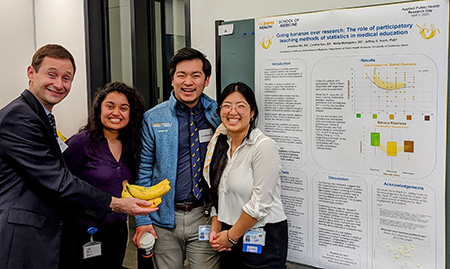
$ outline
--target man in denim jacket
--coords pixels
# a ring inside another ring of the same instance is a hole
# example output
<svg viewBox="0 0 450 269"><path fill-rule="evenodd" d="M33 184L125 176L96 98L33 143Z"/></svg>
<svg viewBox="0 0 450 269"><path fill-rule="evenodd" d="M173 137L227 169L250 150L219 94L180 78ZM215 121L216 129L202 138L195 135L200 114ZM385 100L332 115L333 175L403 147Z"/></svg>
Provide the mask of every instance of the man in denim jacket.
<svg viewBox="0 0 450 269"><path fill-rule="evenodd" d="M205 210L208 206L208 186L202 178L199 185L202 190L201 198L193 196L193 177L190 147L190 118L192 112L198 129L200 145L201 168L203 166L207 145L216 128L220 123L220 118L217 113L217 103L203 93L204 88L208 86L211 73L211 64L201 52L191 48L183 48L172 59L170 65L170 73L172 80L173 91L169 100L158 105L146 112L144 116L143 137L143 148L140 167L139 178L136 184L149 187L154 185L167 178L170 180L171 190L163 197L158 211L149 215L136 218L136 232L133 239L134 244L138 247L141 236L146 232L152 233L157 240L155 246L154 262L157 268L183 268L183 261L187 258L192 269L207 268L219 268L218 253L212 249L208 241L199 237L199 231L211 222L209 214L205 214Z"/></svg>

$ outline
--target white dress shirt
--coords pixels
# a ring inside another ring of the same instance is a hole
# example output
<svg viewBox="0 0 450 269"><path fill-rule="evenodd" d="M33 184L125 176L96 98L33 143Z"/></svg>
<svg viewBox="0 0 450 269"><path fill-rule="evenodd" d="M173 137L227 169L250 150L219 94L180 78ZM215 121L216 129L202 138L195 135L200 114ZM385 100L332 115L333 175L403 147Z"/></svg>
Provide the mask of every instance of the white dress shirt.
<svg viewBox="0 0 450 269"><path fill-rule="evenodd" d="M277 146L274 141L262 133L261 129L255 128L250 134L249 139L244 139L243 143L238 147L230 159L230 150L227 151L228 162L224 170L219 184L218 195L218 220L230 225L234 225L239 218L243 211L259 221L252 228L262 227L267 223L276 223L286 219L281 201L280 166L280 160ZM231 146L231 139L228 135L228 142Z"/></svg>

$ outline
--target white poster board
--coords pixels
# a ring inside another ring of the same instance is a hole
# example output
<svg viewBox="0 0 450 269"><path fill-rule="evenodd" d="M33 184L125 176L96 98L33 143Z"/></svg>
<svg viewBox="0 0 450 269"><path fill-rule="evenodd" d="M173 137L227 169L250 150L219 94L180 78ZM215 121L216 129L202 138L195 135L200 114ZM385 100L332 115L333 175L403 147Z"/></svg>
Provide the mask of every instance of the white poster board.
<svg viewBox="0 0 450 269"><path fill-rule="evenodd" d="M449 6L447 1L416 1L405 3L255 19L255 85L260 112L259 127L277 142L282 160L282 196L289 225L289 261L326 268L445 268L445 190Z"/></svg>

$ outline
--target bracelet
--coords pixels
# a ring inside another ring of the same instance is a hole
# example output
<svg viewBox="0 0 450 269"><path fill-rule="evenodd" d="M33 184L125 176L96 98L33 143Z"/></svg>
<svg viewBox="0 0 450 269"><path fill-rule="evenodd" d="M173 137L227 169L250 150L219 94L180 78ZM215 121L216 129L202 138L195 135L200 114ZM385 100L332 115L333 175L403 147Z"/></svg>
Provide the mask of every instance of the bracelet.
<svg viewBox="0 0 450 269"><path fill-rule="evenodd" d="M234 240L229 237L229 230L227 230L227 237L228 243L229 241L232 245L236 245L237 244L237 240Z"/></svg>

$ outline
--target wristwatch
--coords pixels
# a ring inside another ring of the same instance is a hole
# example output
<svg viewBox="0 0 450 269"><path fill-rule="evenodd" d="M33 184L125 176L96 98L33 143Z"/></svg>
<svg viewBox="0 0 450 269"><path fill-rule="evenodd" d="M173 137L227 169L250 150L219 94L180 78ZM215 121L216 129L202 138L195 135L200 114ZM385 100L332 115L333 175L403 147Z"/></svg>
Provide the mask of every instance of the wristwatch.
<svg viewBox="0 0 450 269"><path fill-rule="evenodd" d="M227 237L228 243L229 241L232 245L236 245L237 244L237 240L233 240L233 239L229 237L229 230L227 230Z"/></svg>

